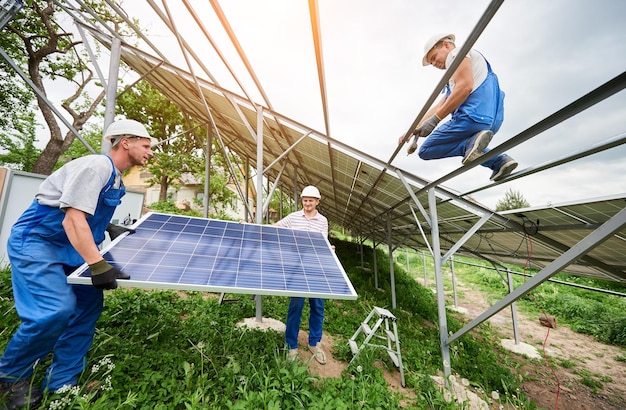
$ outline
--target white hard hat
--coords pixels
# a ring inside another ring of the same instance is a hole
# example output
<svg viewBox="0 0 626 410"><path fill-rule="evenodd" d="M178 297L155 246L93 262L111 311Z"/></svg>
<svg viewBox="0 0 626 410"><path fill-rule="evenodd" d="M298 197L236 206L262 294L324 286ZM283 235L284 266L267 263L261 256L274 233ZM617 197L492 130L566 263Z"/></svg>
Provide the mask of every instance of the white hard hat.
<svg viewBox="0 0 626 410"><path fill-rule="evenodd" d="M302 190L301 195L301 197L312 197L320 199L321 195L318 189L314 186L307 186Z"/></svg>
<svg viewBox="0 0 626 410"><path fill-rule="evenodd" d="M152 146L157 144L158 140L150 135L144 125L137 121L126 119L118 120L110 124L105 133L103 138L109 139L114 146L123 136L130 136L141 137L149 139Z"/></svg>
<svg viewBox="0 0 626 410"><path fill-rule="evenodd" d="M432 36L425 42L424 47L424 52L422 62L423 66L429 66L429 61L427 61L427 55L436 44L445 39L448 39L453 42L455 41L455 35L447 33L439 33Z"/></svg>

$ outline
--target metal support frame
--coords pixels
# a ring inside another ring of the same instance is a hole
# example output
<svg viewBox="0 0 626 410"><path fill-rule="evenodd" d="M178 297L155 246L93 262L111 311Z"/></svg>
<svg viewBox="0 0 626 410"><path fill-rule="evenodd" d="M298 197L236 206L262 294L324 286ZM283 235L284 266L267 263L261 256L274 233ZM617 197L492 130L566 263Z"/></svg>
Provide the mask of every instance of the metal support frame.
<svg viewBox="0 0 626 410"><path fill-rule="evenodd" d="M377 245L375 241L373 243L373 261L374 267L373 265L374 275L374 288L377 289L379 288L378 278L377 257L377 250L376 252Z"/></svg>
<svg viewBox="0 0 626 410"><path fill-rule="evenodd" d="M446 312L441 259L441 254L439 232L437 212L435 190L431 188L428 192L429 205L432 223L431 227L434 265L435 269L435 274L436 288L440 336L440 342L442 353L442 360L444 375L446 379L451 374L450 351L448 341L448 332Z"/></svg>
<svg viewBox="0 0 626 410"><path fill-rule="evenodd" d="M210 202L210 174L212 155L212 129L209 125L207 128L206 144L205 153L205 174L204 189L203 208L204 206L203 216L208 219L208 213Z"/></svg>
<svg viewBox="0 0 626 410"><path fill-rule="evenodd" d="M257 148L256 167L257 171L256 190L256 224L263 224L263 168L263 107L256 105L257 113L257 136L256 140L257 144ZM262 298L259 294L255 296L256 306L256 322L262 322Z"/></svg>
<svg viewBox="0 0 626 410"><path fill-rule="evenodd" d="M453 305L455 308L458 307L457 289L456 284L455 271L454 262L454 258L450 256L449 262L450 260L451 276L453 291Z"/></svg>
<svg viewBox="0 0 626 410"><path fill-rule="evenodd" d="M626 208L624 208L602 225L584 238L523 284L495 304L489 309L480 315L450 337L448 343L452 342L465 334L529 292L573 262L593 249L621 229L626 223Z"/></svg>
<svg viewBox="0 0 626 410"><path fill-rule="evenodd" d="M515 344L518 345L520 344L520 339L518 323L517 318L516 305L514 301L511 305L511 317L512 321ZM512 277L511 270L507 268L507 277L509 293L513 293L514 289Z"/></svg>
<svg viewBox="0 0 626 410"><path fill-rule="evenodd" d="M106 90L106 102L104 118L102 142L101 143L101 153L108 154L112 148L111 141L105 138L104 134L109 125L113 122L115 115L115 111L119 70L121 55L121 41L115 36L112 43L109 67L109 75Z"/></svg>
<svg viewBox="0 0 626 410"><path fill-rule="evenodd" d="M391 299L392 308L397 308L396 302L395 281L395 277L393 255L393 251L391 235L392 225L391 216L392 215L388 214L387 219L387 239L389 250L389 260L391 295L392 301Z"/></svg>

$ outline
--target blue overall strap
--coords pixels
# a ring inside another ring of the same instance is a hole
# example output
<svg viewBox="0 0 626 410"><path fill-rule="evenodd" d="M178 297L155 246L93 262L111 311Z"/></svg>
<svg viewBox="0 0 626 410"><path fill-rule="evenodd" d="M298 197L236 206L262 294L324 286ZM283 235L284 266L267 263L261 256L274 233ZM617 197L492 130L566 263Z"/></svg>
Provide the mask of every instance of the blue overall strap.
<svg viewBox="0 0 626 410"><path fill-rule="evenodd" d="M112 166L112 173L108 181L105 185L100 192L100 195L112 188L115 182L116 170L115 166L110 156L103 154L101 154L106 156L109 160Z"/></svg>

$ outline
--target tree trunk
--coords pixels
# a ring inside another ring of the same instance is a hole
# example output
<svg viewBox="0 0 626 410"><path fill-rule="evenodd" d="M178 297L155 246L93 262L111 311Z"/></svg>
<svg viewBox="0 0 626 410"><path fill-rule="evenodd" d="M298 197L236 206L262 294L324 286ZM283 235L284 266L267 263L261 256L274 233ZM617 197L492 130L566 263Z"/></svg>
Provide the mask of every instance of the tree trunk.
<svg viewBox="0 0 626 410"><path fill-rule="evenodd" d="M162 175L160 179L160 184L159 201L166 201L167 199L167 193L169 185L169 180L168 176L164 175Z"/></svg>

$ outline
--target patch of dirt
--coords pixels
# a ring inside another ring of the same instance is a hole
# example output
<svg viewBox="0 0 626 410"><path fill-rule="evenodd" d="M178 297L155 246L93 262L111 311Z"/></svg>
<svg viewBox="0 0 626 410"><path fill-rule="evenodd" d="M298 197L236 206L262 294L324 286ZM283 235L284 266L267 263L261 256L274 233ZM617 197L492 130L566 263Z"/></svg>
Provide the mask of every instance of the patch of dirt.
<svg viewBox="0 0 626 410"><path fill-rule="evenodd" d="M532 399L539 408L576 410L599 409L615 410L626 408L626 363L615 358L626 356L626 349L601 343L589 336L577 333L564 326L560 326L550 329L540 324L539 317L528 317L517 311L518 330L520 342L534 346L543 359L539 360L531 360L519 355L520 368L516 372L524 377L522 388L526 396ZM467 309L466 319L474 319L490 307L483 293L468 288L457 283L458 306ZM488 320L503 339L514 339L510 306L497 313ZM584 375L590 385L597 381L596 390L582 383ZM552 368L545 357L551 357L554 364Z"/></svg>
<svg viewBox="0 0 626 410"><path fill-rule="evenodd" d="M551 329L540 324L538 317L529 317L517 311L518 330L520 342L534 347L542 359L533 359L514 353L510 354L518 358L519 368L515 371L523 377L522 390L539 408L554 410L626 410L626 362L616 360L616 357L626 357L626 349L601 343L589 336L577 333L561 325ZM305 347L309 344L307 332L301 330L299 334L300 360L308 364L311 374L321 377L342 377L342 372L347 366L347 362L336 360L332 357L332 347L335 342L331 336L325 334L320 345L326 353L327 361L325 365L319 364ZM458 305L465 313L455 313L469 321L486 311L490 306L485 296L479 291L472 290L459 283L457 287ZM503 339L514 339L510 307L497 313L488 320ZM390 370L383 373L391 391L403 393L408 399L416 398L414 392L402 387L399 371ZM595 390L582 382L584 375L586 380L598 383ZM551 366L545 357L551 357L555 364ZM491 409L499 408L497 404L492 404Z"/></svg>

